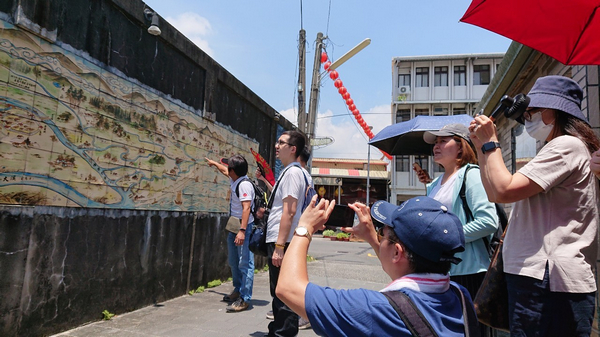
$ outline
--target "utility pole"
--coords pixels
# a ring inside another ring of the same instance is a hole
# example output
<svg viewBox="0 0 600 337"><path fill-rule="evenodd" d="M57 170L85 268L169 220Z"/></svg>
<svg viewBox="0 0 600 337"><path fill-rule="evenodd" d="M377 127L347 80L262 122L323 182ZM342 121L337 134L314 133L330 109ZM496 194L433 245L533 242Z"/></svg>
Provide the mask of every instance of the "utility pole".
<svg viewBox="0 0 600 337"><path fill-rule="evenodd" d="M312 154L312 146L310 146L310 141L314 138L315 134L315 130L316 112L318 104L319 97L320 81L320 69L321 65L320 58L321 60L322 47L323 35L320 31L317 35L315 51L314 65L312 77L310 100L308 115L307 126L307 134L309 142L309 149Z"/></svg>
<svg viewBox="0 0 600 337"><path fill-rule="evenodd" d="M301 131L306 134L307 132L306 126L307 120L306 105L305 100L305 89L306 67L305 54L306 56L306 33L304 29L301 29L299 33L299 66L298 89L298 126Z"/></svg>

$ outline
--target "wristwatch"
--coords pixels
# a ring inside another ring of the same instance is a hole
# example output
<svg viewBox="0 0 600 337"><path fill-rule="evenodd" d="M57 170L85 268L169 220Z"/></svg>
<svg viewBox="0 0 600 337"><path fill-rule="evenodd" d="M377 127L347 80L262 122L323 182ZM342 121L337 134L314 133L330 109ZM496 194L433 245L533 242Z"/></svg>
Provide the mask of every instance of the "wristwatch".
<svg viewBox="0 0 600 337"><path fill-rule="evenodd" d="M308 238L310 243L312 239L311 235L306 227L302 227L300 226L295 229L295 234L299 236L304 236Z"/></svg>
<svg viewBox="0 0 600 337"><path fill-rule="evenodd" d="M481 149L483 154L494 150L497 148L501 148L501 144L498 142L488 142L484 144L483 145Z"/></svg>

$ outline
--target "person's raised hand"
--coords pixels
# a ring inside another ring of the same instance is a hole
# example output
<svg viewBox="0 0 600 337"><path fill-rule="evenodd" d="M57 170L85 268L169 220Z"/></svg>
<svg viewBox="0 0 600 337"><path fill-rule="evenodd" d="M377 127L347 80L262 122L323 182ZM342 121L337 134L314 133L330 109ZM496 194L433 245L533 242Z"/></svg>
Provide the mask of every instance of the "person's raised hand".
<svg viewBox="0 0 600 337"><path fill-rule="evenodd" d="M364 204L357 202L347 205L354 210L357 216L358 220L358 224L353 227L345 227L341 228L342 231L350 233L354 233L355 236L366 241L371 242L369 239L376 240L376 232L370 213L370 208Z"/></svg>
<svg viewBox="0 0 600 337"><path fill-rule="evenodd" d="M311 200L310 204L302 214L300 218L298 226L302 226L307 228L310 234L312 234L318 230L324 229L324 225L327 221L333 210L335 205L335 200L330 201L322 197L318 204L316 201L319 195L314 195Z"/></svg>
<svg viewBox="0 0 600 337"><path fill-rule="evenodd" d="M488 142L497 142L498 140L496 131L496 127L493 121L488 117L484 115L477 115L471 122L469 128L470 134L470 138L474 145L477 150L484 144Z"/></svg>
<svg viewBox="0 0 600 337"><path fill-rule="evenodd" d="M428 172L420 167L418 164L414 163L413 165L413 169L417 174L417 176L420 182L426 184L431 182L432 180L428 174Z"/></svg>

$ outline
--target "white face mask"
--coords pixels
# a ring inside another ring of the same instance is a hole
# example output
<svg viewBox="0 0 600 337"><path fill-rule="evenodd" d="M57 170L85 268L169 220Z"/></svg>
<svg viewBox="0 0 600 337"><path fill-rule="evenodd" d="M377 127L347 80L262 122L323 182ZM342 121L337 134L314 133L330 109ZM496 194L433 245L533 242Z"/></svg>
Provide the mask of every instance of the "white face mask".
<svg viewBox="0 0 600 337"><path fill-rule="evenodd" d="M532 114L531 121L525 120L525 127L528 134L533 138L542 141L546 140L550 134L554 126L552 123L547 125L543 122L542 117L542 112Z"/></svg>

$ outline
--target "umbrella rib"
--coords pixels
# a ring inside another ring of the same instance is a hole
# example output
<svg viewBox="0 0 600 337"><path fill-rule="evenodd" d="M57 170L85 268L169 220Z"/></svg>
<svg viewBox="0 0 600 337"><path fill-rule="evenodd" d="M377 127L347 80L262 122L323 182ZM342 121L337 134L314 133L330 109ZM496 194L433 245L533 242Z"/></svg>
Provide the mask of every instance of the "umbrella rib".
<svg viewBox="0 0 600 337"><path fill-rule="evenodd" d="M580 33L576 42L571 50L571 52L568 57L566 62L568 62L565 64L570 64L574 55L575 51L576 51L582 37L586 30L593 20L594 16L595 16L596 12L600 6L600 5L595 7L592 13L589 17L588 20L583 28Z"/></svg>

